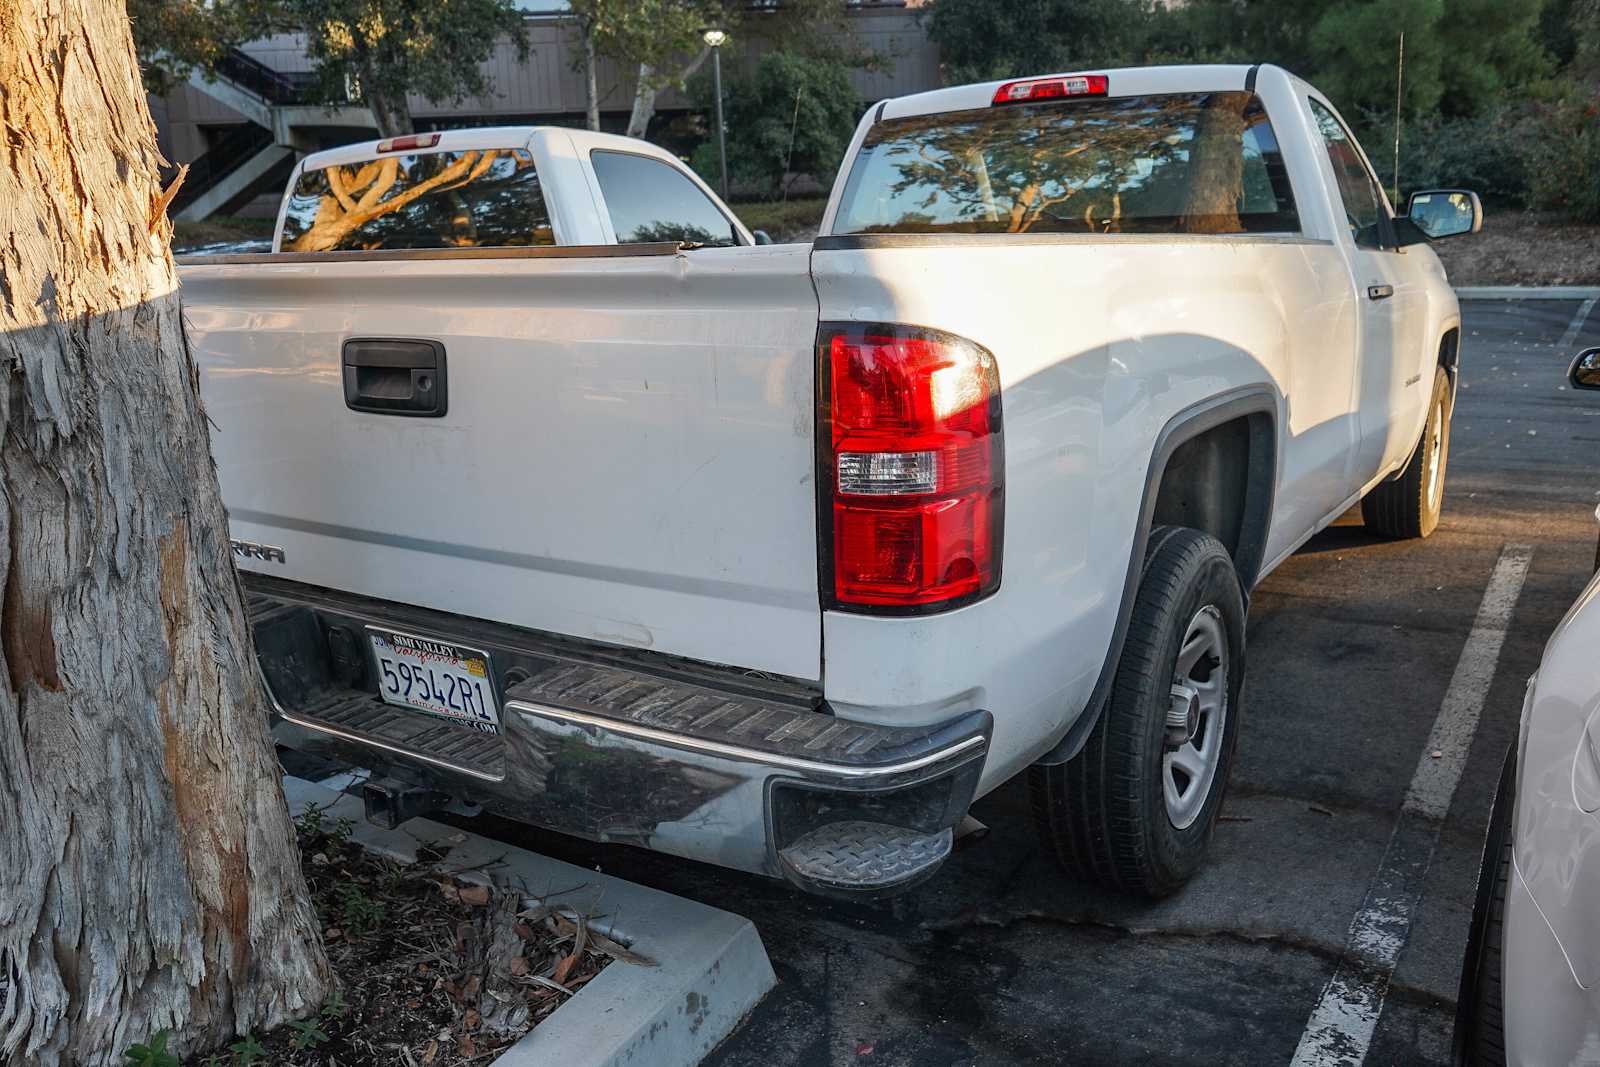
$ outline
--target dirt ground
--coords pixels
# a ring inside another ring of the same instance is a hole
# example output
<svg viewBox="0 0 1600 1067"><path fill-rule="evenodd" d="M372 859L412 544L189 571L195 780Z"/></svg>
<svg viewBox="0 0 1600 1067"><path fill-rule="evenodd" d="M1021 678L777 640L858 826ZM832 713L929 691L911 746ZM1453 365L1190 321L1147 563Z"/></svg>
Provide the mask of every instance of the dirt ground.
<svg viewBox="0 0 1600 1067"><path fill-rule="evenodd" d="M339 989L314 1018L262 1035L248 1035L212 1056L193 1059L187 1067L449 1067L485 1062L542 1021L613 959L638 958L586 925L585 917L552 907L524 908L521 894L453 878L447 856L436 854L408 868L374 855L349 840L349 826L312 811L297 822L302 863ZM156 1067L168 1061L130 1055L130 1060Z"/></svg>
<svg viewBox="0 0 1600 1067"><path fill-rule="evenodd" d="M1434 246L1449 274L1450 281L1457 286L1509 285L1544 286L1600 284L1600 226L1568 223L1554 217L1508 210L1501 213L1486 209L1483 230L1478 235L1442 241Z"/></svg>

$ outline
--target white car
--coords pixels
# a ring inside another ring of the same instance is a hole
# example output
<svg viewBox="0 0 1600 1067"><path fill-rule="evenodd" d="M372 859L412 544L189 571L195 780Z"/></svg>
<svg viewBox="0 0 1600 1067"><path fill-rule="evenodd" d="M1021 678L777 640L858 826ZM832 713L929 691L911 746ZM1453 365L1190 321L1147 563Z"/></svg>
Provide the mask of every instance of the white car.
<svg viewBox="0 0 1600 1067"><path fill-rule="evenodd" d="M934 873L971 801L1026 771L1045 844L1074 872L1131 893L1174 892L1200 865L1228 777L1240 722L1247 594L1260 578L1354 502L1381 534L1426 537L1440 515L1460 340L1458 304L1429 240L1478 228L1478 198L1461 190L1422 191L1397 218L1345 123L1317 90L1277 67L1265 65L1116 69L965 86L881 102L861 120L813 244L763 246L670 154L637 141L552 127L473 130L350 146L302 160L287 191L273 254L187 262L180 275L223 488L282 742L376 768L367 798L384 819L453 799L594 840L621 841L840 893L888 893Z"/></svg>
<svg viewBox="0 0 1600 1067"><path fill-rule="evenodd" d="M1600 555L1597 551L1597 574L1549 638L1537 673L1529 680L1517 742L1508 754L1492 811L1458 998L1455 1044L1456 1062L1483 1067L1600 1064L1600 656ZM1600 347L1579 354L1568 376L1574 389L1600 390Z"/></svg>

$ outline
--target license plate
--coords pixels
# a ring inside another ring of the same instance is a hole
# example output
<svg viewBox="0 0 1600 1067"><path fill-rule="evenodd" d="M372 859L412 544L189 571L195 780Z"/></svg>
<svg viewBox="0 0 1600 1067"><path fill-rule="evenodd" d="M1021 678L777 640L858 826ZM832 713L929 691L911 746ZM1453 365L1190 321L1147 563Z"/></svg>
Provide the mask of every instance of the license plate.
<svg viewBox="0 0 1600 1067"><path fill-rule="evenodd" d="M471 729L498 735L500 727L487 654L481 650L385 629L368 626L368 635L377 665L379 694L385 702L431 715Z"/></svg>

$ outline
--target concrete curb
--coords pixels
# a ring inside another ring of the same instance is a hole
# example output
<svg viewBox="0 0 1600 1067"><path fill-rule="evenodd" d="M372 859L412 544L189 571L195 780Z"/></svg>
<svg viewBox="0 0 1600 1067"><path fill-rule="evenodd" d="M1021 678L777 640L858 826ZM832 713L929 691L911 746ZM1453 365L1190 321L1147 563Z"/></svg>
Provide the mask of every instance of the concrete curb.
<svg viewBox="0 0 1600 1067"><path fill-rule="evenodd" d="M291 813L297 816L312 804L353 821L353 841L402 862L413 862L419 842L446 841L451 845L446 867L462 869L463 880L489 882L483 868L493 864L496 883L519 885L543 903L565 903L592 917L591 926L656 962L651 968L614 961L529 1034L492 1062L499 1067L623 1067L692 1067L729 1034L777 982L754 924L739 916L422 819L412 819L393 832L366 823L361 800L287 775L283 782Z"/></svg>
<svg viewBox="0 0 1600 1067"><path fill-rule="evenodd" d="M1537 287L1533 286L1478 286L1474 287L1456 287L1455 292L1459 299L1586 300L1600 296L1600 287L1568 286Z"/></svg>

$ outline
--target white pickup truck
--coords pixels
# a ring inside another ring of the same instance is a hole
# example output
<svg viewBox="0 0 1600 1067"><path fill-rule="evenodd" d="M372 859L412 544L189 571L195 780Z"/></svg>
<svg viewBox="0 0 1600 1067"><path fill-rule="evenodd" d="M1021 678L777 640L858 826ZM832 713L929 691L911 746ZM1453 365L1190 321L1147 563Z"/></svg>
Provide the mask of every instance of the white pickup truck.
<svg viewBox="0 0 1600 1067"><path fill-rule="evenodd" d="M372 767L369 809L388 819L454 802L600 841L624 842L845 894L901 890L936 871L972 801L1026 770L1044 842L1072 871L1129 893L1168 894L1195 872L1212 831L1240 727L1247 591L1300 544L1357 502L1381 535L1427 536L1439 517L1459 346L1459 308L1428 240L1477 229L1482 209L1464 190L1418 192L1398 218L1332 104L1286 71L1264 64L1111 70L951 88L874 105L859 125L814 243L762 246L677 159L644 143L565 129L521 128L424 135L310 155L293 173L272 254L185 261L184 302L280 743Z"/></svg>

